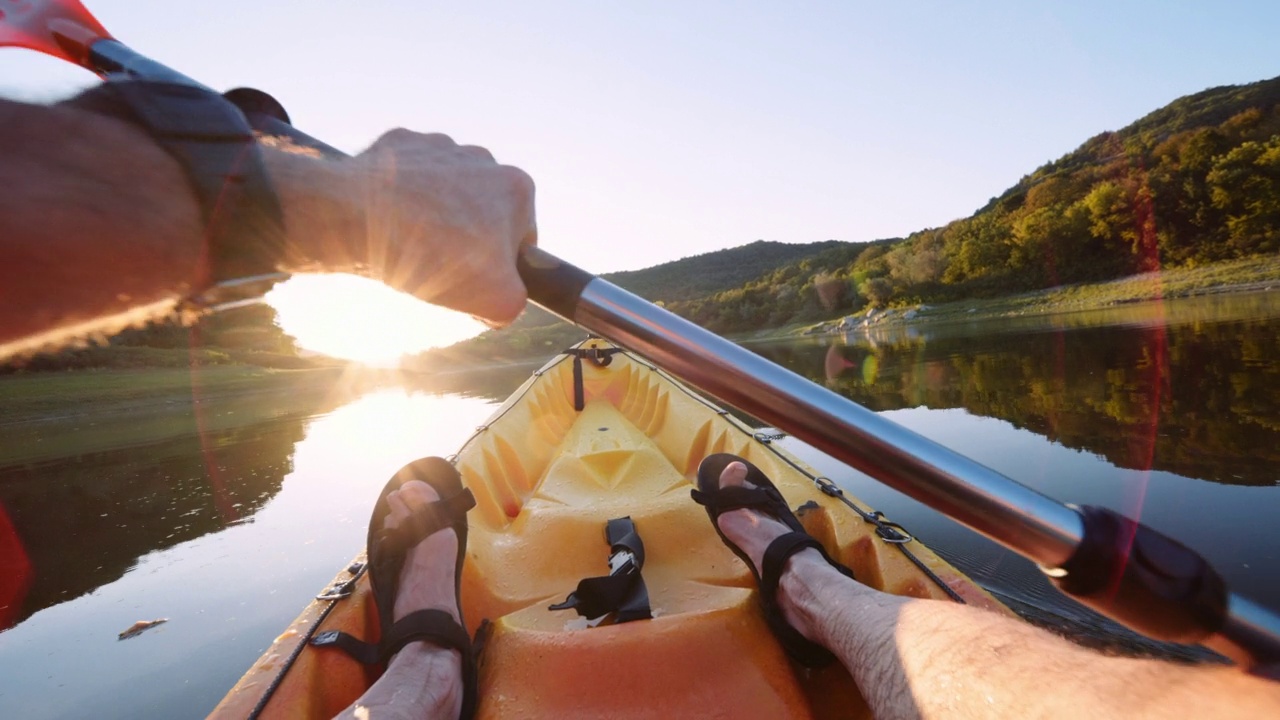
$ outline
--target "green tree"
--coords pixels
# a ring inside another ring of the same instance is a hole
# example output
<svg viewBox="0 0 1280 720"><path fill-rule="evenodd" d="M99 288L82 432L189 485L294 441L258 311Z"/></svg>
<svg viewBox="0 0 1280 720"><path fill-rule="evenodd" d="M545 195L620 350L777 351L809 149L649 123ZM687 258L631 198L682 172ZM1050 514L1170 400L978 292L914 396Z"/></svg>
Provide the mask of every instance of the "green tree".
<svg viewBox="0 0 1280 720"><path fill-rule="evenodd" d="M1213 205L1226 214L1227 244L1232 253L1237 256L1257 252L1273 252L1280 248L1276 238L1280 231L1280 136L1274 136L1265 143L1250 141L1244 143L1218 158L1207 178Z"/></svg>
<svg viewBox="0 0 1280 720"><path fill-rule="evenodd" d="M894 288L892 281L887 278L881 277L868 280L861 289L862 294L866 297L873 306L882 307L886 305L893 296Z"/></svg>

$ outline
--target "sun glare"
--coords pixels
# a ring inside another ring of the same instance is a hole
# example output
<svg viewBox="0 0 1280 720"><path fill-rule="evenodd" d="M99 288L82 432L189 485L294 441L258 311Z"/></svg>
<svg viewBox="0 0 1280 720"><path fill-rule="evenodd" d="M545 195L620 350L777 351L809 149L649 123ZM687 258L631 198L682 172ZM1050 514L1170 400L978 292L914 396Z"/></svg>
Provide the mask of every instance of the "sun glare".
<svg viewBox="0 0 1280 720"><path fill-rule="evenodd" d="M485 326L467 315L431 305L372 280L347 274L298 275L276 286L266 297L266 301L276 309L280 326L306 350L377 366L397 366L401 356L451 344L478 334Z"/></svg>

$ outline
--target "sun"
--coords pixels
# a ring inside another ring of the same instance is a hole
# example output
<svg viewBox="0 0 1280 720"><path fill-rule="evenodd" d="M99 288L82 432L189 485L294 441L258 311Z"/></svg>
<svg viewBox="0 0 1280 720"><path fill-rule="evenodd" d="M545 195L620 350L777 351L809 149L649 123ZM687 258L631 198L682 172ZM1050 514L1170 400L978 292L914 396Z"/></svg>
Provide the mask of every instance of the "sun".
<svg viewBox="0 0 1280 720"><path fill-rule="evenodd" d="M348 274L311 274L295 276L273 288L264 299L277 311L279 324L286 333L295 337L300 347L314 352L376 366L391 367L398 366L401 356L451 344L479 334L486 326L467 315L431 305L372 280Z"/></svg>

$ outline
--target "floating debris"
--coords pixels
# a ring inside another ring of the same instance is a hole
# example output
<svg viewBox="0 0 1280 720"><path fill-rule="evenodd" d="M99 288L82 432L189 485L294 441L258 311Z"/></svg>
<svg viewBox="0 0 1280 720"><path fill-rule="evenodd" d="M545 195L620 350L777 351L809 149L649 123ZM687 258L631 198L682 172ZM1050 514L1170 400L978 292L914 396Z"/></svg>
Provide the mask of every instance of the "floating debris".
<svg viewBox="0 0 1280 720"><path fill-rule="evenodd" d="M136 622L130 627L118 635L118 640L123 640L132 638L151 628L164 623L168 621L168 618L160 618L153 620L144 620Z"/></svg>

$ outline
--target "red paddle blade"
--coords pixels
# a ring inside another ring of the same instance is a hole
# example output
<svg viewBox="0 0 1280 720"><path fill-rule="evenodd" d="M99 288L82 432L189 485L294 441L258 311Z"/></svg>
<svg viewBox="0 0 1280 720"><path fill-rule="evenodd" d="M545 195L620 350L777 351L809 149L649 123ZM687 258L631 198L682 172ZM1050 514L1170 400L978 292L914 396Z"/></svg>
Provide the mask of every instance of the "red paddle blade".
<svg viewBox="0 0 1280 720"><path fill-rule="evenodd" d="M29 48L81 65L85 64L89 47L94 41L112 37L78 0L0 0L0 47L7 46Z"/></svg>

